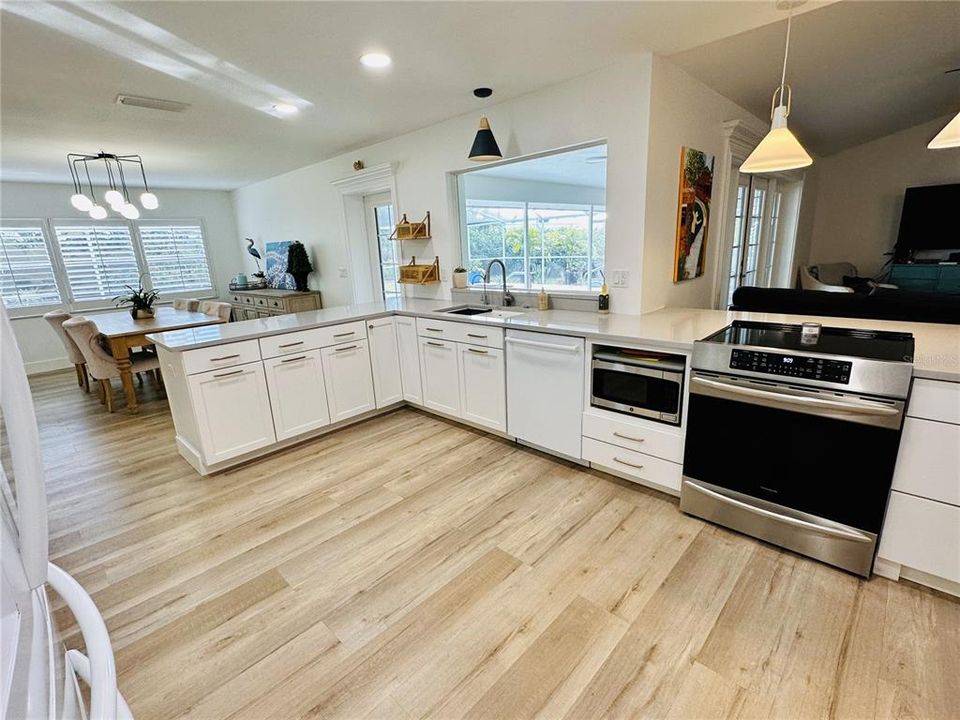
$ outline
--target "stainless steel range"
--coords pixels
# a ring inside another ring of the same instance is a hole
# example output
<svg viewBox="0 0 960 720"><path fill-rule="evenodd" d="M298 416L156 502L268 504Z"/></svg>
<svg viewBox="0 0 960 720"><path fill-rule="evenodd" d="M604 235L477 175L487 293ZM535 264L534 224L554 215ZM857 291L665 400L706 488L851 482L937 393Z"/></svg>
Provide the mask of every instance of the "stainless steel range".
<svg viewBox="0 0 960 720"><path fill-rule="evenodd" d="M867 577L870 573L889 495L912 372L914 342L911 334L738 321L694 345L681 501L683 511Z"/></svg>

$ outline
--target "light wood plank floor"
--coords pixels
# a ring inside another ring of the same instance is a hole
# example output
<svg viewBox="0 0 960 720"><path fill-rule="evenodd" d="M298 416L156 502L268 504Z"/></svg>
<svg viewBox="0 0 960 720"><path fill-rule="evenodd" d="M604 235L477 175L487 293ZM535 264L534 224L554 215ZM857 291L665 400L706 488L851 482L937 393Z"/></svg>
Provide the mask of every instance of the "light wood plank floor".
<svg viewBox="0 0 960 720"><path fill-rule="evenodd" d="M115 644L120 685L137 718L589 718L612 717L687 718L956 718L960 712L960 604L930 591L877 578L868 582L680 514L673 500L411 410L394 412L218 476L202 479L176 454L167 403L153 384L143 389L141 415L107 414L94 398L81 395L71 374L38 378L33 384L49 476L51 558L82 581L104 613ZM80 644L74 629L67 643Z"/></svg>

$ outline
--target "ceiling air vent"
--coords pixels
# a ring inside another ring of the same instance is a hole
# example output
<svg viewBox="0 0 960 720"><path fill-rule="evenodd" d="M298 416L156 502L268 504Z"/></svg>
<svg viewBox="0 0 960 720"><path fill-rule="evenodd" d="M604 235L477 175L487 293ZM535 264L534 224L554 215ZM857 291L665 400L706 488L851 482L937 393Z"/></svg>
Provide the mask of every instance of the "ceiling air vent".
<svg viewBox="0 0 960 720"><path fill-rule="evenodd" d="M189 104L176 101L143 97L121 94L116 97L116 103L121 105L137 107L168 112L182 112L191 106Z"/></svg>

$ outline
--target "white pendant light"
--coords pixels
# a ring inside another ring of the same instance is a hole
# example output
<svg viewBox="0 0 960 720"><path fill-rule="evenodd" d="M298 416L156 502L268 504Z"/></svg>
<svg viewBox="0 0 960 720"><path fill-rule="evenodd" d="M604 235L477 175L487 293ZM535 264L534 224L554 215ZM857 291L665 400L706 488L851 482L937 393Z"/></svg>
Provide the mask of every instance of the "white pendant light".
<svg viewBox="0 0 960 720"><path fill-rule="evenodd" d="M84 193L76 193L71 196L70 202L73 207L79 211L84 212L88 212L93 206L93 202Z"/></svg>
<svg viewBox="0 0 960 720"><path fill-rule="evenodd" d="M811 165L813 160L787 126L787 119L790 113L792 94L791 88L785 82L792 16L792 10L796 3L790 2L781 83L774 93L771 103L771 129L739 168L740 173L757 173L782 171L805 167Z"/></svg>
<svg viewBox="0 0 960 720"><path fill-rule="evenodd" d="M157 209L159 205L158 197L153 192L145 192L140 195L140 202L143 208L149 210Z"/></svg>
<svg viewBox="0 0 960 720"><path fill-rule="evenodd" d="M104 199L109 205L115 209L119 206L122 206L125 202L124 196L117 189L111 189L104 193Z"/></svg>
<svg viewBox="0 0 960 720"><path fill-rule="evenodd" d="M928 145L928 149L943 149L960 147L960 112L954 118L947 123L943 128L931 141Z"/></svg>
<svg viewBox="0 0 960 720"><path fill-rule="evenodd" d="M140 218L140 213L136 206L131 203L126 203L119 208L118 211L123 217L129 220L134 220Z"/></svg>
<svg viewBox="0 0 960 720"><path fill-rule="evenodd" d="M99 205L93 205L89 211L89 216L93 219L97 220L101 220L106 218L108 213L106 209Z"/></svg>

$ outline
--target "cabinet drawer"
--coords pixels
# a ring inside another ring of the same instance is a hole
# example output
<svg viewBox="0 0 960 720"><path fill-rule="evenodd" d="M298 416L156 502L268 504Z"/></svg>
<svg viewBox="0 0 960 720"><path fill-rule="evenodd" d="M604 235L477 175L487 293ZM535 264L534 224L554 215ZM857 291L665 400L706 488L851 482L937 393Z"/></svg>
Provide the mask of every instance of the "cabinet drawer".
<svg viewBox="0 0 960 720"><path fill-rule="evenodd" d="M257 340L248 340L239 342L186 351L183 354L184 372L189 375L198 373L257 361L261 359L259 345Z"/></svg>
<svg viewBox="0 0 960 720"><path fill-rule="evenodd" d="M878 553L879 557L955 582L960 582L960 508L955 506L915 497L895 491L891 493Z"/></svg>
<svg viewBox="0 0 960 720"><path fill-rule="evenodd" d="M682 465L649 455L595 440L585 436L582 441L582 457L593 464L614 470L619 473L642 484L654 487L675 495L679 494L682 475Z"/></svg>
<svg viewBox="0 0 960 720"><path fill-rule="evenodd" d="M893 489L914 495L960 506L960 425L955 425L908 417L905 421L893 482Z"/></svg>
<svg viewBox="0 0 960 720"><path fill-rule="evenodd" d="M298 353L308 350L318 349L331 343L325 341L327 337L322 328L301 331L266 337L259 340L261 353L264 359L282 356L288 354Z"/></svg>
<svg viewBox="0 0 960 720"><path fill-rule="evenodd" d="M918 378L913 381L912 394L907 409L907 416L916 417L960 425L960 383L947 382Z"/></svg>
<svg viewBox="0 0 960 720"><path fill-rule="evenodd" d="M420 336L490 347L503 348L503 328L422 318L417 318L417 329Z"/></svg>
<svg viewBox="0 0 960 720"><path fill-rule="evenodd" d="M364 321L354 322L320 328L315 329L319 334L320 342L320 346L324 347L348 341L366 340L367 336Z"/></svg>
<svg viewBox="0 0 960 720"><path fill-rule="evenodd" d="M636 422L621 420L586 412L583 416L583 435L591 438L677 463L682 463L683 453L683 436Z"/></svg>

